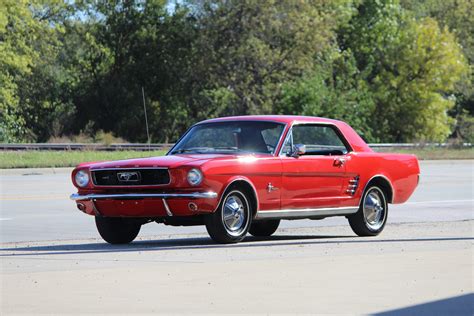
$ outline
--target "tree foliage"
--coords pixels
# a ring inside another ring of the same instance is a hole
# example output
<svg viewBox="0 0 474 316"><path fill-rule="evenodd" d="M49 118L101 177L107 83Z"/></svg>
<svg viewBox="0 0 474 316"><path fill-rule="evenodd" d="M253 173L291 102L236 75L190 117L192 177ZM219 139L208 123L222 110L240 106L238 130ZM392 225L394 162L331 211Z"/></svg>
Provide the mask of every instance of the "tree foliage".
<svg viewBox="0 0 474 316"><path fill-rule="evenodd" d="M342 32L342 46L349 49L353 52L364 80L369 84L375 105L371 127L376 138L391 141L430 140L442 141L450 134L450 122L446 112L454 106L454 100L448 96L454 92L454 86L468 70L459 46L454 37L447 29L441 30L435 20L427 18L418 21L409 17L395 1L377 2L368 1L360 5L359 12Z"/></svg>
<svg viewBox="0 0 474 316"><path fill-rule="evenodd" d="M0 6L0 141L36 140L39 134L44 133L48 134L49 126L44 124L53 111L54 103L61 107L67 106L62 101L58 100L56 95L57 89L49 89L48 85L60 85L60 79L57 74L59 66L56 61L60 50L59 36L62 31L60 23L68 15L69 7L60 0L27 1L23 0L1 0Z"/></svg>
<svg viewBox="0 0 474 316"><path fill-rule="evenodd" d="M418 18L423 18L430 17L436 20L442 29L447 28L451 33L455 35L457 41L460 45L469 65L469 69L455 85L455 105L449 112L450 116L455 120L454 130L452 136L460 138L466 141L472 142L474 131L473 117L474 113L474 14L474 1L470 0L459 0L453 1L431 0L420 1L406 0L402 0L402 5L411 12L412 15Z"/></svg>
<svg viewBox="0 0 474 316"><path fill-rule="evenodd" d="M191 123L210 117L251 114L296 114L325 116L348 121L369 141L442 141L455 130L457 136L468 139L472 112L473 24L469 0L450 2L435 0L422 1L312 0L289 1L285 0L195 0L177 1L155 0L79 0L74 2L55 0L0 0L0 141L46 141L51 137L83 132L92 134L103 130L132 141L146 141L142 88L150 123L152 141L174 141Z"/></svg>

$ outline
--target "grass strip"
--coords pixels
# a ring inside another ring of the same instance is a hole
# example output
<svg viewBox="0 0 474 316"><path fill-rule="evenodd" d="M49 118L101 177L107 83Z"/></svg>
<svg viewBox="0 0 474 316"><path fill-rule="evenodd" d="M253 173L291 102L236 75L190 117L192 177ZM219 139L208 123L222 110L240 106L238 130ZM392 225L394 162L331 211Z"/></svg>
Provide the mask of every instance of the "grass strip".
<svg viewBox="0 0 474 316"><path fill-rule="evenodd" d="M164 155L166 151L79 151L0 151L0 169L21 168L32 168L55 167L73 167L83 162L118 160L158 156Z"/></svg>
<svg viewBox="0 0 474 316"><path fill-rule="evenodd" d="M431 147L424 147L426 148L404 149L377 149L378 152L394 153L398 153L415 154L419 160L445 160L468 159L474 159L474 148L453 148Z"/></svg>

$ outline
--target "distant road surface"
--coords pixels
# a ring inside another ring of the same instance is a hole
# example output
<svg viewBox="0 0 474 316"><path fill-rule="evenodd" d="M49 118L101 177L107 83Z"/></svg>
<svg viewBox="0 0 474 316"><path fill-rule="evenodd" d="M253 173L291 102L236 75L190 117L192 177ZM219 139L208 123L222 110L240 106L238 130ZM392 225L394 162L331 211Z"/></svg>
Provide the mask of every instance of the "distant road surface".
<svg viewBox="0 0 474 316"><path fill-rule="evenodd" d="M319 221L284 221L275 235L267 239L247 238L244 242L234 245L217 245L211 242L203 227L170 227L154 224L145 225L136 242L124 246L112 246L104 243L99 237L92 217L79 212L68 196L75 190L70 181L70 169L40 169L0 170L0 315L21 313L40 314L124 313L129 314L155 313L254 314L327 314L434 315L473 315L473 298L474 160L453 161L421 161L421 183L408 203L390 206L387 226L380 236L369 238L355 237L345 218L331 218Z"/></svg>

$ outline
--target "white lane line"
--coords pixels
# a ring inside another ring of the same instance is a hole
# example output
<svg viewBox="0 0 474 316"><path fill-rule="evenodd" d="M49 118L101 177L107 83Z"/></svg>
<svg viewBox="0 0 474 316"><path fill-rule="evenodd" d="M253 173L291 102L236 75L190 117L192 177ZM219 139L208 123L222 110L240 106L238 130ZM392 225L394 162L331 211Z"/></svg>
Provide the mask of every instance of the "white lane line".
<svg viewBox="0 0 474 316"><path fill-rule="evenodd" d="M12 218L0 218L0 221L5 221L12 220Z"/></svg>
<svg viewBox="0 0 474 316"><path fill-rule="evenodd" d="M466 200L449 200L431 201L425 201L407 202L402 204L423 204L440 203L459 203L470 202L474 202L474 199L468 199Z"/></svg>

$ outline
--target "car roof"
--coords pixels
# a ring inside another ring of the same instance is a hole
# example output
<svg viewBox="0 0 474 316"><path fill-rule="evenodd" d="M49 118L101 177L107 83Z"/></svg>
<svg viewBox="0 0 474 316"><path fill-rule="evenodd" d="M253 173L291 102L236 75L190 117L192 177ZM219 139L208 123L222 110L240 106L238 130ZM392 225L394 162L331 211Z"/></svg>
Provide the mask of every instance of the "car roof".
<svg viewBox="0 0 474 316"><path fill-rule="evenodd" d="M248 115L246 116L233 116L217 118L202 121L196 124L197 125L208 123L226 122L235 121L257 121L278 122L290 126L296 123L312 123L331 124L337 127L354 151L363 152L373 152L363 139L359 136L355 130L346 123L342 121L327 118L307 116L287 115Z"/></svg>
<svg viewBox="0 0 474 316"><path fill-rule="evenodd" d="M288 115L248 115L246 116L233 116L217 118L206 120L199 123L212 123L216 122L237 121L266 121L277 122L287 124L291 124L295 122L325 123L331 123L337 125L343 122L336 120L319 117L304 116Z"/></svg>

